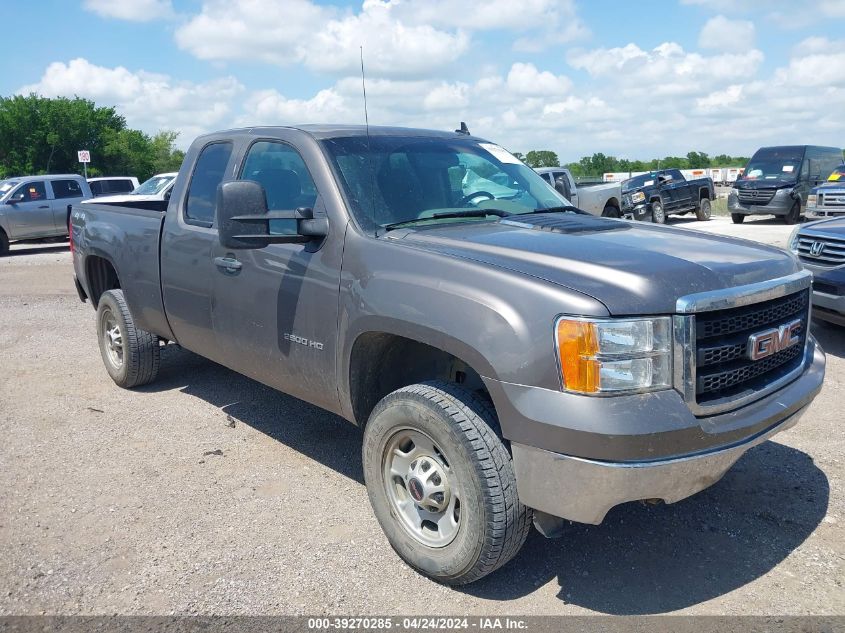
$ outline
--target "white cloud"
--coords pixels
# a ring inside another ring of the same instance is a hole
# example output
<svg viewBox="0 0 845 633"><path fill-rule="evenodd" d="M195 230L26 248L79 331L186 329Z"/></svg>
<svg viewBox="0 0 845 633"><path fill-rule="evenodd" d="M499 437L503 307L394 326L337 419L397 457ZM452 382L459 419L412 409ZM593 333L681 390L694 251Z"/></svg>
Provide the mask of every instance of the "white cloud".
<svg viewBox="0 0 845 633"><path fill-rule="evenodd" d="M566 76L557 76L548 71L540 71L531 63L513 63L507 77L507 85L510 90L517 94L537 96L561 95L567 92L572 88L572 83Z"/></svg>
<svg viewBox="0 0 845 633"><path fill-rule="evenodd" d="M143 22L151 21L156 19L172 17L174 12L171 0L85 0L83 4L85 9L104 17L130 21Z"/></svg>
<svg viewBox="0 0 845 633"><path fill-rule="evenodd" d="M176 41L180 47L203 59L236 59L257 60L282 65L301 63L314 70L335 74L350 73L360 68L360 47L364 46L366 71L373 76L421 76L453 62L466 52L470 39L463 30L443 31L426 24L406 23L394 17L393 3L376 0L365 0L361 12L341 14L337 9L323 7L306 0L210 0L204 4L202 11L176 32Z"/></svg>
<svg viewBox="0 0 845 633"><path fill-rule="evenodd" d="M49 65L38 83L21 87L17 92L21 94L35 93L45 96L79 96L91 99L101 106L115 106L119 114L125 116L129 125L153 134L160 129L174 129L182 132L181 145L189 143L197 135L231 122L233 100L243 91L243 87L234 77L225 77L202 83L175 80L169 76L141 70L134 72L120 66L112 68L95 65L81 57L66 63L56 62Z"/></svg>
<svg viewBox="0 0 845 633"><path fill-rule="evenodd" d="M461 58L470 47L473 33L494 30L511 34L514 49L535 51L584 38L590 33L577 14L574 0L525 0L518 4L510 0L363 0L359 11L318 4L312 0L205 0L199 13L190 18L175 34L177 45L200 58L211 60L256 60L281 65L302 64L315 71L338 75L348 74L359 68L359 47L363 46L367 72L373 76L398 78L442 76L446 67Z"/></svg>
<svg viewBox="0 0 845 633"><path fill-rule="evenodd" d="M731 20L722 15L718 15L708 20L700 32L699 41L699 47L731 52L741 52L753 49L755 41L755 27L751 21L739 20Z"/></svg>

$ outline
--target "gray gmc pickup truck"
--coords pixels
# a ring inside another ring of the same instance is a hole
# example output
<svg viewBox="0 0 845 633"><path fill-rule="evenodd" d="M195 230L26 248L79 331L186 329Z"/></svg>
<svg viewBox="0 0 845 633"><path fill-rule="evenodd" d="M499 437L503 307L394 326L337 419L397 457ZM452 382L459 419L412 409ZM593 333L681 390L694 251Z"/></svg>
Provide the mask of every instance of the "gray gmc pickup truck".
<svg viewBox="0 0 845 633"><path fill-rule="evenodd" d="M502 566L518 552L533 524L548 537L560 533L565 520L598 524L615 505L644 498L675 502L716 483L746 450L796 423L821 387L826 357L809 331L810 274L786 251L745 241L583 214L536 173L499 146L467 134L356 126L301 126L231 130L197 138L187 154L166 209L84 204L72 209L72 247L77 291L97 309L96 330L104 365L116 384L129 389L155 380L162 346L172 342L275 388L333 412L363 428L363 472L374 513L395 551L415 569L445 584L467 584Z"/></svg>

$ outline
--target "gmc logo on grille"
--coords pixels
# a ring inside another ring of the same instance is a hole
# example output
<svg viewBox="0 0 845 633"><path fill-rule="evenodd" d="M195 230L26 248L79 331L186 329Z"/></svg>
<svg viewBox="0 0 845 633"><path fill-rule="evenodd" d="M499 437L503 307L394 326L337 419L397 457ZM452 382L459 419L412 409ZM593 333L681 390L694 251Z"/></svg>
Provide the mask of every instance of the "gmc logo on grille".
<svg viewBox="0 0 845 633"><path fill-rule="evenodd" d="M761 360L799 343L801 339L800 333L802 326L802 319L797 319L788 323L772 329L750 335L748 339L747 352L749 358L753 361Z"/></svg>

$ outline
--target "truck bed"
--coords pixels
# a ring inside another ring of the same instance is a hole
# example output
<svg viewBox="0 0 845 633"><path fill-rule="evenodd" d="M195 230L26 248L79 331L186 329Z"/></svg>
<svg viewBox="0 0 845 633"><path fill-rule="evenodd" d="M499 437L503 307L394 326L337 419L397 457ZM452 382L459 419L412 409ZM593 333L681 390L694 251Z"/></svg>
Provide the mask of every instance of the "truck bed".
<svg viewBox="0 0 845 633"><path fill-rule="evenodd" d="M73 206L71 212L71 228L75 259L80 252L103 258L111 262L115 270L132 279L132 283L121 284L127 301L139 326L148 331L167 332L169 328L165 317L160 284L160 260L159 255L161 230L165 215L161 206L166 203L155 201L145 201L142 206L121 204L89 204ZM90 262L87 266L76 266L83 288L88 296L96 303L96 297L91 296L91 280L87 279L89 274L94 275ZM100 249L100 245L109 245L108 253Z"/></svg>

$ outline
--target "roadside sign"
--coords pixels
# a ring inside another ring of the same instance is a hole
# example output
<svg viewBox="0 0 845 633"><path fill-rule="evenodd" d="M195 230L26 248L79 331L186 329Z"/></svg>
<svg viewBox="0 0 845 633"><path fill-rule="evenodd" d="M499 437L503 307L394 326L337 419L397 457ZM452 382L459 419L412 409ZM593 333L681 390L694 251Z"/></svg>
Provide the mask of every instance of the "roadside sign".
<svg viewBox="0 0 845 633"><path fill-rule="evenodd" d="M79 150L78 153L78 161L82 163L90 163L90 151L86 150Z"/></svg>

